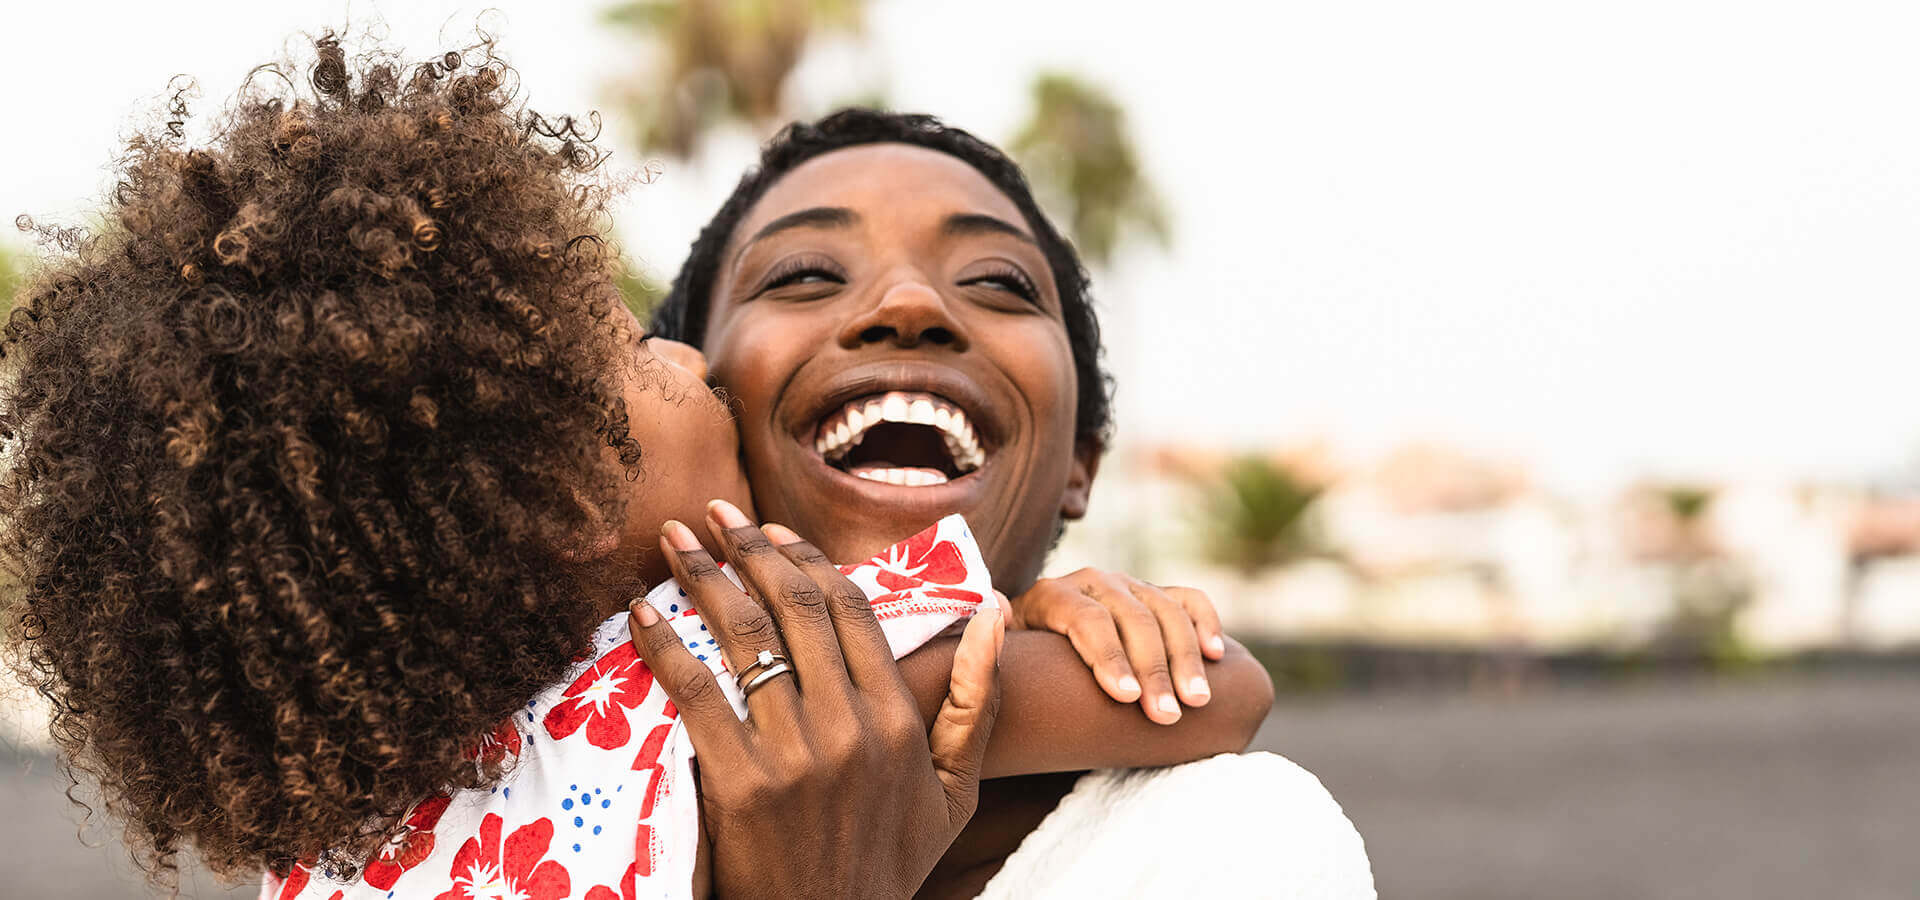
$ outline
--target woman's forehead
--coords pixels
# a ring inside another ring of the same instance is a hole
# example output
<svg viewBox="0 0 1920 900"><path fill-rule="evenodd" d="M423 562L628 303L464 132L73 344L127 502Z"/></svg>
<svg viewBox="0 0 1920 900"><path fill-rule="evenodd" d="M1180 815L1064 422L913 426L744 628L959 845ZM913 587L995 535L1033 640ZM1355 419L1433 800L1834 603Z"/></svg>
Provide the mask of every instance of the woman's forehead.
<svg viewBox="0 0 1920 900"><path fill-rule="evenodd" d="M736 228L731 243L737 245L769 222L794 211L813 208L846 208L861 216L936 222L956 213L982 213L1014 223L1027 224L1017 206L984 175L963 160L937 150L901 143L862 144L822 154L796 167L771 186Z"/></svg>

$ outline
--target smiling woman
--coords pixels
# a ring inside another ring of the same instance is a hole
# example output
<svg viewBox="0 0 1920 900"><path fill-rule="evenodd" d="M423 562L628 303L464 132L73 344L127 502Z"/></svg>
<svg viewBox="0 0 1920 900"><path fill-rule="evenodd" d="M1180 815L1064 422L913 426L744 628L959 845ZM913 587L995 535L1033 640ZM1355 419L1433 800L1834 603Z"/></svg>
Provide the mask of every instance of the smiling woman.
<svg viewBox="0 0 1920 900"><path fill-rule="evenodd" d="M1063 519L1081 516L1107 424L1105 379L1098 367L1098 333L1084 295L1084 279L1063 240L974 167L947 152L895 142L877 142L811 157L771 183L736 223L739 237L715 244L708 304L686 301L706 264L696 254L656 324L683 322L704 341L716 378L741 401L745 457L751 479L783 487L758 499L770 517L831 538L829 554L856 559L949 513L960 512L976 525L1001 589L1017 594L1030 584ZM861 114L849 113L825 128L843 127Z"/></svg>
<svg viewBox="0 0 1920 900"><path fill-rule="evenodd" d="M655 324L668 334L703 343L716 380L738 400L743 457L762 513L818 535L829 555L853 559L950 513L962 513L979 536L996 584L1012 597L1013 623L1068 636L1026 631L1008 636L1000 729L986 757L990 777L1173 763L1240 748L1271 702L1271 686L1255 661L1221 635L1205 595L1088 569L1057 581L1035 579L1064 522L1084 516L1108 426L1108 388L1086 280L1072 249L1038 210L1018 169L997 150L930 117L849 109L781 132L699 238ZM1316 780L1282 760L1229 757L1170 772L1015 778L983 785L980 810L920 892L925 896L999 896L1246 893L1248 871L1281 878L1293 896L1369 897L1371 884L1357 836ZM1319 839L1296 842L1303 855L1280 858L1248 844L1256 818L1275 818ZM900 661L915 689L945 679L950 657L938 642ZM1138 851L1143 837L1168 851L1143 864ZM1183 822L1179 838L1157 833L1169 820ZM1103 883L1074 875L1093 871L1112 877Z"/></svg>

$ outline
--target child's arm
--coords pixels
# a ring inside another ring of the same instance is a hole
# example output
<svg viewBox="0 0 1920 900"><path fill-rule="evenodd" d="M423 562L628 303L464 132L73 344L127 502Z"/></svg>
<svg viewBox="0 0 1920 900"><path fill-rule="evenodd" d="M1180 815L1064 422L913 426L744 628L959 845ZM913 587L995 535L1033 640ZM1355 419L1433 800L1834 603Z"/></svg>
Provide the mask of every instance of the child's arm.
<svg viewBox="0 0 1920 900"><path fill-rule="evenodd" d="M1174 725L1161 725L1147 719L1138 707L1111 699L1066 637L1043 631L1008 632L1001 660L1002 706L988 745L983 778L1095 768L1169 765L1246 748L1268 712L1274 699L1271 682L1263 667L1238 643L1226 641L1222 660L1205 662L1205 674L1213 688L1208 705L1187 710ZM925 721L931 721L945 698L958 639L943 636L898 661Z"/></svg>

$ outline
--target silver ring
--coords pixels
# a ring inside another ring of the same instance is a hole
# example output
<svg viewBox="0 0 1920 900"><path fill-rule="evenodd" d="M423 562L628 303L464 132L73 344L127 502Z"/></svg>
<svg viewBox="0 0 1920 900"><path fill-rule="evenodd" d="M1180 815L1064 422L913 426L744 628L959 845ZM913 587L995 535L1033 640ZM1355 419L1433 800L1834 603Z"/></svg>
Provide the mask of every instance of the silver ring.
<svg viewBox="0 0 1920 900"><path fill-rule="evenodd" d="M783 661L774 664L760 672L750 680L741 684L742 699L749 697L752 692L777 676L791 672L789 666Z"/></svg>
<svg viewBox="0 0 1920 900"><path fill-rule="evenodd" d="M756 656L752 662L738 671L735 676L737 685L744 687L747 680L753 677L757 670L788 662L787 658L782 654L776 651L762 649Z"/></svg>

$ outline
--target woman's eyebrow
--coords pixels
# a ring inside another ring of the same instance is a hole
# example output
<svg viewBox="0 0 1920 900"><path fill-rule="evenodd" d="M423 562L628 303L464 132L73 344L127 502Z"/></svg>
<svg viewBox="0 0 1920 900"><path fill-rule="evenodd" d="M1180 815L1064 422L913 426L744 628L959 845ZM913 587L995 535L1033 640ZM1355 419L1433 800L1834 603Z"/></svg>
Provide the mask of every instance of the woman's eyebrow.
<svg viewBox="0 0 1920 900"><path fill-rule="evenodd" d="M942 225L942 233L949 236L964 236L987 233L1008 235L1037 246L1037 242L1027 231L996 217L977 213L958 213L949 216Z"/></svg>
<svg viewBox="0 0 1920 900"><path fill-rule="evenodd" d="M851 226L859 220L859 215L852 210L842 207L812 207L786 214L771 221L741 245L734 255L735 265L749 246L784 230L807 227L818 228L842 228Z"/></svg>

